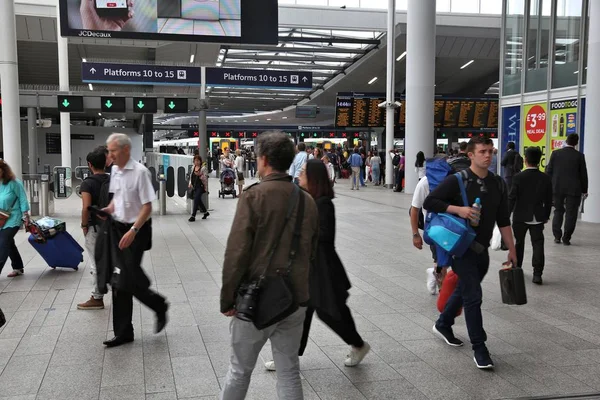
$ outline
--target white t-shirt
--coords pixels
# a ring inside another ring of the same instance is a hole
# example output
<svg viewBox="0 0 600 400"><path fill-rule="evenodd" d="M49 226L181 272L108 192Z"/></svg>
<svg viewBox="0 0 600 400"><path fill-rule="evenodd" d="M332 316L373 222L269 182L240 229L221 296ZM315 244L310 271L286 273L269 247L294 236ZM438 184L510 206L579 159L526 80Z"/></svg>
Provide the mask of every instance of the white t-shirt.
<svg viewBox="0 0 600 400"><path fill-rule="evenodd" d="M427 211L423 208L423 204L430 192L428 181L426 176L418 182L414 192L412 201L411 206L417 208L421 208L425 217L426 217Z"/></svg>
<svg viewBox="0 0 600 400"><path fill-rule="evenodd" d="M113 200L114 206L114 219L123 223L135 223L143 205L151 202L157 198L152 184L150 171L146 167L132 159L130 159L123 169L113 164L109 188L109 192L114 194Z"/></svg>
<svg viewBox="0 0 600 400"><path fill-rule="evenodd" d="M426 175L425 167L415 167L415 171L417 172L419 180L425 177Z"/></svg>

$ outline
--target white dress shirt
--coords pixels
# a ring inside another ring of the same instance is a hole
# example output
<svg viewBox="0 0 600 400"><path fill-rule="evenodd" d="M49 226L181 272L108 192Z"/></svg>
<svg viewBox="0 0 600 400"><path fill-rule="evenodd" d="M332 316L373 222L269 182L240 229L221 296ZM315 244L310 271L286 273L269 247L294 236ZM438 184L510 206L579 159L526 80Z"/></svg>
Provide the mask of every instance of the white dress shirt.
<svg viewBox="0 0 600 400"><path fill-rule="evenodd" d="M150 172L146 167L132 159L130 159L123 169L113 164L110 181L109 192L114 194L113 200L114 208L113 218L117 221L130 224L135 222L140 212L143 205L151 202L157 198L152 184Z"/></svg>

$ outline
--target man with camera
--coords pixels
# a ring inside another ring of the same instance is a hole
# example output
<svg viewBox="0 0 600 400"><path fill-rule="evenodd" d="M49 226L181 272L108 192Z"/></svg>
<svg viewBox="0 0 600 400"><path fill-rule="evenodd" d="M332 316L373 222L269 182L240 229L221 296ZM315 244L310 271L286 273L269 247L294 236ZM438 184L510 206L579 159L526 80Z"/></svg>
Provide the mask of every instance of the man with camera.
<svg viewBox="0 0 600 400"><path fill-rule="evenodd" d="M279 399L298 400L303 398L299 369L298 353L309 294L308 289L310 262L315 258L318 235L318 215L316 205L312 197L291 182L291 177L285 173L295 157L293 144L284 133L263 133L257 139L257 169L261 182L248 187L240 198L225 253L223 268L223 281L220 299L220 309L225 316L234 317L231 322L231 351L230 366L220 398L225 400L244 399L250 383L251 375L260 352L267 340L271 341L273 358L277 366L277 390Z"/></svg>

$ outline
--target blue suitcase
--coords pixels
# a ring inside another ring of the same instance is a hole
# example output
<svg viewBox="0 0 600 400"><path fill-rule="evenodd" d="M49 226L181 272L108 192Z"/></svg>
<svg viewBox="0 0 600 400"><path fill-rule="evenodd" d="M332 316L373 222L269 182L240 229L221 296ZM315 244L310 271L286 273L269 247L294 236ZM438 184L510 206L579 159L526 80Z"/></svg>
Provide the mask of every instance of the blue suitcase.
<svg viewBox="0 0 600 400"><path fill-rule="evenodd" d="M83 249L71 235L65 231L61 231L56 233L53 237L47 238L44 242L36 241L34 235L30 235L29 242L43 258L51 268L61 267L77 270L79 265L83 260Z"/></svg>

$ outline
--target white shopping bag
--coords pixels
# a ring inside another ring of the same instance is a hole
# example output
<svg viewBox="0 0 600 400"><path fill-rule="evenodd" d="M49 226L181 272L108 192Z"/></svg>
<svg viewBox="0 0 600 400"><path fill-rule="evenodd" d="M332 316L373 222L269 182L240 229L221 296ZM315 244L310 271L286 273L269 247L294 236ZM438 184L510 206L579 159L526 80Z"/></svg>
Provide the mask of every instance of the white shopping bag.
<svg viewBox="0 0 600 400"><path fill-rule="evenodd" d="M493 234L490 245L491 249L496 251L501 249L502 239L500 231L497 225L495 225L493 232Z"/></svg>

